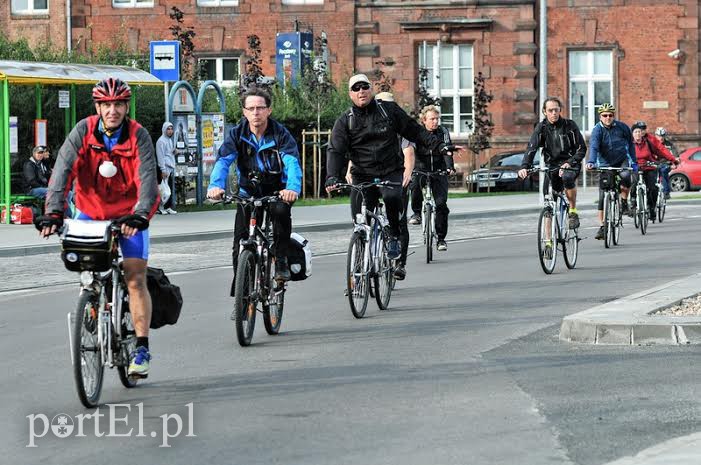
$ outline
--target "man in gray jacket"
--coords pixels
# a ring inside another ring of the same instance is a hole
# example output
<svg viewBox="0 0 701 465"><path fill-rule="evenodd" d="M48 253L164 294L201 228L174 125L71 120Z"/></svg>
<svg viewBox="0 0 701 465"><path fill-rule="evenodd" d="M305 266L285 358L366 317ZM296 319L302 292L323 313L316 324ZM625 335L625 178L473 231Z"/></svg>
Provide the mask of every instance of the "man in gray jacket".
<svg viewBox="0 0 701 465"><path fill-rule="evenodd" d="M177 211L172 208L174 204L173 200L175 187L175 160L173 135L174 131L173 124L169 122L165 122L162 127L162 135L158 140L156 144L156 152L160 176L159 182L165 181L169 186L171 194L166 201L161 203L158 212L162 214L177 214Z"/></svg>

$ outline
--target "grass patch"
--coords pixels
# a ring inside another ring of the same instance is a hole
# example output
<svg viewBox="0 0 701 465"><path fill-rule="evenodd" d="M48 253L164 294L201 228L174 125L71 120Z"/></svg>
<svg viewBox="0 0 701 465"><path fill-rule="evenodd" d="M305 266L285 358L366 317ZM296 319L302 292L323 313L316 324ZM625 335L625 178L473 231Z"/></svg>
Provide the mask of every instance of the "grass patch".
<svg viewBox="0 0 701 465"><path fill-rule="evenodd" d="M676 195L671 199L673 200L683 200L696 199L700 199L701 197L701 192L699 193L691 193L678 196Z"/></svg>
<svg viewBox="0 0 701 465"><path fill-rule="evenodd" d="M294 207L318 206L344 204L349 204L351 199L347 196L336 196L331 198L315 199L298 199L295 203ZM223 204L206 204L199 206L193 204L183 205L178 205L177 208L178 213L198 212L207 211L235 210L236 204ZM475 197L488 197L510 195L522 195L531 193L533 192L516 191L518 192L480 192L476 193L460 192L450 192L448 197L453 199Z"/></svg>

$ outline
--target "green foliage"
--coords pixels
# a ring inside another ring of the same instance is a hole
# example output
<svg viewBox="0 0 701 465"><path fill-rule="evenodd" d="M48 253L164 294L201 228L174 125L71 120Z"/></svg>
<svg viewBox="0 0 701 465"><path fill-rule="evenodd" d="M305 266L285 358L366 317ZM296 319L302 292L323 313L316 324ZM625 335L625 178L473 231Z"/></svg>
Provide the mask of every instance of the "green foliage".
<svg viewBox="0 0 701 465"><path fill-rule="evenodd" d="M490 139L494 126L488 108L489 103L493 100L493 95L487 92L485 86L485 78L480 71L474 79L474 116L473 131L468 140L468 147L474 153L478 155L480 151L490 147Z"/></svg>

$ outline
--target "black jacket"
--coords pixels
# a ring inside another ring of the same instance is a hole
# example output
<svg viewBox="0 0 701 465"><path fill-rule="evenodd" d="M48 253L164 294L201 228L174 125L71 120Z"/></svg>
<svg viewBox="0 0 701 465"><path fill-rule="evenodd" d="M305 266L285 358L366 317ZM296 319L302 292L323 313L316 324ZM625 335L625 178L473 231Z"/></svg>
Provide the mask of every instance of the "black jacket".
<svg viewBox="0 0 701 465"><path fill-rule="evenodd" d="M30 158L23 163L23 188L25 193L28 193L31 189L39 187L48 187L48 181L51 175L51 170L45 162L35 162Z"/></svg>
<svg viewBox="0 0 701 465"><path fill-rule="evenodd" d="M578 127L574 121L562 117L554 124L550 124L545 118L537 124L530 138L522 164L522 168L530 168L538 148L543 147L544 160L547 165L555 164L559 165L567 162L571 165L579 164L584 159L587 148L583 137Z"/></svg>
<svg viewBox="0 0 701 465"><path fill-rule="evenodd" d="M419 142L416 149L416 154L415 169L426 171L435 171L449 169L454 169L454 163L452 155L442 155L436 150L432 150ZM452 144L448 130L444 127L439 125L436 129L430 132L442 141L446 145Z"/></svg>
<svg viewBox="0 0 701 465"><path fill-rule="evenodd" d="M367 106L360 108L355 106L337 119L333 127L327 155L327 178L335 177L341 178L346 158L352 160L351 174L381 177L403 169L399 135L413 142L422 144L436 151L443 144L441 140L429 132L403 111L396 103L372 100Z"/></svg>

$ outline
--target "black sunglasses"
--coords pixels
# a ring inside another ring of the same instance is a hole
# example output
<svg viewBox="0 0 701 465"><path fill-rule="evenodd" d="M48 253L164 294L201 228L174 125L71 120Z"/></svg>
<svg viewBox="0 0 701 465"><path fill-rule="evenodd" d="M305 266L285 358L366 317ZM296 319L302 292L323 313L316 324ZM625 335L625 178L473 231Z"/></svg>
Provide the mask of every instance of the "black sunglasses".
<svg viewBox="0 0 701 465"><path fill-rule="evenodd" d="M360 82L362 83L357 83L352 86L351 89L353 92L357 92L361 90L368 90L370 89L370 85L368 83Z"/></svg>

